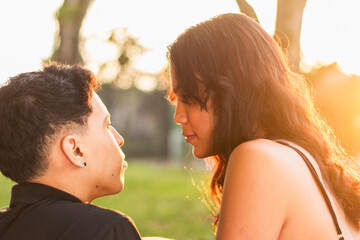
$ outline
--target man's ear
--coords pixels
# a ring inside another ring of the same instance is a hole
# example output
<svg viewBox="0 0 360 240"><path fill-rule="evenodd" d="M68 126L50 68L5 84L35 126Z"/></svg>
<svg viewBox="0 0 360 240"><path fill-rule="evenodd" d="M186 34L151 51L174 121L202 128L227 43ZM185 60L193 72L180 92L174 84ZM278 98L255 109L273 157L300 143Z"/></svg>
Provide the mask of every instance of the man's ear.
<svg viewBox="0 0 360 240"><path fill-rule="evenodd" d="M86 164L83 158L83 153L81 147L79 146L78 139L73 135L68 135L64 136L61 142L61 148L64 154L71 163L78 167L84 167L87 165Z"/></svg>

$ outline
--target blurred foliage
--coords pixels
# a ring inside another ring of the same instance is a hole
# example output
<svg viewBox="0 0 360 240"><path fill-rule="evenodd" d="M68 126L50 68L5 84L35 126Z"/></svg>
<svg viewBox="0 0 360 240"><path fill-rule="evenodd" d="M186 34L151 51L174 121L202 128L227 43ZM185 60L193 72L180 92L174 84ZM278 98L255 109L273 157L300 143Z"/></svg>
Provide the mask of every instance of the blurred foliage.
<svg viewBox="0 0 360 240"><path fill-rule="evenodd" d="M301 28L302 24L303 12L305 8L307 0L277 0L277 9L275 31L273 38L279 45L287 58L290 67L293 71L297 72L301 72L300 66L301 58L300 40ZM256 12L249 3L245 0L236 0L240 10L240 12L252 18L257 22L261 24L258 19Z"/></svg>
<svg viewBox="0 0 360 240"><path fill-rule="evenodd" d="M127 156L131 157L135 156L149 158L157 157L166 158L168 151L168 134L171 122L170 109L169 105L165 99L165 91L159 91L144 92L134 87L124 90L114 87L114 85L104 84L98 93L110 112L113 125L126 141L122 148Z"/></svg>
<svg viewBox="0 0 360 240"><path fill-rule="evenodd" d="M54 48L53 53L49 60L69 64L75 64L82 63L83 61L79 48L81 36L80 31L84 18L93 0L64 0L62 6L57 10L56 14L56 18L58 22L59 26L58 33L55 37L54 42Z"/></svg>
<svg viewBox="0 0 360 240"><path fill-rule="evenodd" d="M336 62L325 66L321 65L315 66L308 73L304 73L304 76L312 83L317 104L320 110L327 120L329 125L334 129L334 133L348 152L353 155L360 152L360 76L354 75L348 75L342 72L342 71Z"/></svg>
<svg viewBox="0 0 360 240"><path fill-rule="evenodd" d="M143 46L138 43L138 39L131 36L128 32L127 28L117 28L111 30L107 38L106 43L112 45L116 50L116 59L111 59L99 65L98 75L99 79L105 82L112 82L116 86L120 88L125 89L129 88L134 85L134 82L141 77L144 73L141 72L134 68L133 62L136 57L144 53L146 50Z"/></svg>
<svg viewBox="0 0 360 240"><path fill-rule="evenodd" d="M79 7L82 5L73 7L65 4L69 1L64 1L64 3L61 8L57 11L56 17L59 19L69 19L75 17L77 15L81 8Z"/></svg>
<svg viewBox="0 0 360 240"><path fill-rule="evenodd" d="M245 0L236 0L238 7L239 5L240 12L250 17L256 21L256 22L260 23L256 14L256 13L251 5Z"/></svg>

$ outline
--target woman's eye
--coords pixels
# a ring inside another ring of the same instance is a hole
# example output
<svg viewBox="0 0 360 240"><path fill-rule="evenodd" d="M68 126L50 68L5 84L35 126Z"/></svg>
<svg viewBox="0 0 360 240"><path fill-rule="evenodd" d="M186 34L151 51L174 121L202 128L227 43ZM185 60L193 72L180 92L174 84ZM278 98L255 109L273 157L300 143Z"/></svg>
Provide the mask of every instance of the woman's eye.
<svg viewBox="0 0 360 240"><path fill-rule="evenodd" d="M196 101L192 99L186 98L180 98L179 101L184 104L187 105L192 105L196 104Z"/></svg>

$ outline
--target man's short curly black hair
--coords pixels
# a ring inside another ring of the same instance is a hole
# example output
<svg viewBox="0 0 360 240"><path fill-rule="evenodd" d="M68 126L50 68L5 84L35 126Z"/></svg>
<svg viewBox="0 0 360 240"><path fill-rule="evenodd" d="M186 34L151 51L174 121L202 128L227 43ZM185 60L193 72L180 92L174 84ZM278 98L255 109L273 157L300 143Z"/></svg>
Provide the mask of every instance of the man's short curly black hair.
<svg viewBox="0 0 360 240"><path fill-rule="evenodd" d="M57 133L66 126L80 127L85 125L88 117L92 110L90 102L93 92L98 88L99 84L92 72L85 68L79 65L69 66L56 63L51 63L39 71L22 73L9 79L0 89L0 171L7 177L18 183L24 182L34 177L42 175L47 168L48 164L47 157L51 145Z"/></svg>

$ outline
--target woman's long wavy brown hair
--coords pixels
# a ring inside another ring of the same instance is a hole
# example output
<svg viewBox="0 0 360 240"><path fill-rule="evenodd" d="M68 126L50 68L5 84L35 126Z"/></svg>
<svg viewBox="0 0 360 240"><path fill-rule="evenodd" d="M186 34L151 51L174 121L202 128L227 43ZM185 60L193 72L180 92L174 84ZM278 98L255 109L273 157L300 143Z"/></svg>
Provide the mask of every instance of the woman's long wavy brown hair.
<svg viewBox="0 0 360 240"><path fill-rule="evenodd" d="M346 154L337 141L331 129L319 113L314 104L309 85L302 77L290 71L280 49L276 43L256 22L242 14L222 14L189 28L178 37L168 48L168 60L177 80L177 95L183 101L197 101L201 107L206 109L206 102L210 97L213 101L213 105L216 122L214 126L212 148L215 154L216 164L211 184L212 195L215 201L220 204L224 177L226 172L227 162L233 149L240 144L256 138L257 127L264 130L268 139L284 139L293 142L306 149L317 161L326 184L334 193L349 219L359 228L360 216L360 185L359 166ZM199 83L205 87L206 97L199 96ZM170 87L168 95L170 101L174 93ZM218 218L216 215L215 226Z"/></svg>

